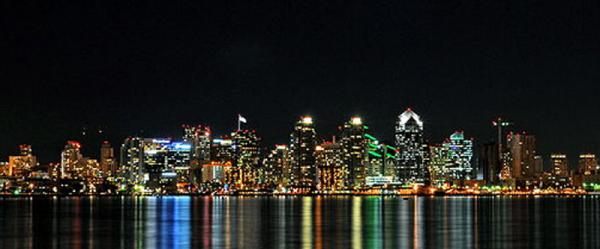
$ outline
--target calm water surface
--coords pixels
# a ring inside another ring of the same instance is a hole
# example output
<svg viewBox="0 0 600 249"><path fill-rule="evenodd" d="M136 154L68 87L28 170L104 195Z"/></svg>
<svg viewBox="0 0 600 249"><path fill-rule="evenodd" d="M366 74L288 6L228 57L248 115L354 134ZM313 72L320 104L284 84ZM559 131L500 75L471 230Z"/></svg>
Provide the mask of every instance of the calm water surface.
<svg viewBox="0 0 600 249"><path fill-rule="evenodd" d="M0 248L600 248L600 197L586 197L568 198L532 197L413 197L406 199L394 197L276 197L138 197L8 198L0 199Z"/></svg>

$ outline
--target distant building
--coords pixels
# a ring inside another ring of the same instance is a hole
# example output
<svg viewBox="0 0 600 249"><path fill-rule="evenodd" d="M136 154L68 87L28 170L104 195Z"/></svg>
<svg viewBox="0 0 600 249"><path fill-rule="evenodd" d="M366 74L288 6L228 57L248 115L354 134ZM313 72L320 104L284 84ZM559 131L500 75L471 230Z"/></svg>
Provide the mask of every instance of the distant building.
<svg viewBox="0 0 600 249"><path fill-rule="evenodd" d="M81 153L81 144L76 141L68 141L63 150L61 154L61 167L60 174L61 178L83 178L84 173L87 169L86 168L87 163L85 159Z"/></svg>
<svg viewBox="0 0 600 249"><path fill-rule="evenodd" d="M423 133L423 123L419 116L409 108L404 112L398 116L395 135L396 141L396 147L398 147L398 151L396 156L397 162L396 177L397 175L399 181L406 183L426 183L427 177L427 170L424 164L426 146L424 142Z"/></svg>
<svg viewBox="0 0 600 249"><path fill-rule="evenodd" d="M447 166L446 173L449 179L456 180L472 180L475 176L475 172L472 164L473 156L473 139L465 139L464 132L458 131L450 135L451 136L442 144L448 154L449 163L445 165Z"/></svg>
<svg viewBox="0 0 600 249"><path fill-rule="evenodd" d="M233 165L234 169L237 173L235 179L235 183L248 187L252 187L259 182L260 170L260 143L261 139L257 135L255 130L238 130L231 134L232 139L233 159Z"/></svg>
<svg viewBox="0 0 600 249"><path fill-rule="evenodd" d="M368 161L367 154L367 138L365 138L366 131L366 127L363 123L361 117L353 117L341 127L340 143L342 150L343 163L344 171L349 173L345 179L345 186L355 188L360 188L365 186L365 178L367 174L367 165Z"/></svg>
<svg viewBox="0 0 600 249"><path fill-rule="evenodd" d="M338 143L335 140L331 142L326 142L316 146L316 159L318 179L317 189L327 191L343 190L349 187L348 183L349 183L348 179L349 173L344 158L342 145Z"/></svg>
<svg viewBox="0 0 600 249"><path fill-rule="evenodd" d="M263 161L264 173L262 176L262 182L272 186L285 186L289 184L291 173L291 169L289 163L289 151L287 145L275 145L275 148L265 157Z"/></svg>
<svg viewBox="0 0 600 249"><path fill-rule="evenodd" d="M534 158L534 171L536 175L543 173L544 169L544 161L542 156L538 155L537 154Z"/></svg>
<svg viewBox="0 0 600 249"><path fill-rule="evenodd" d="M597 173L598 162L597 161L595 154L581 154L580 156L579 154L578 168L579 172L584 175L593 175Z"/></svg>
<svg viewBox="0 0 600 249"><path fill-rule="evenodd" d="M121 146L120 153L120 166L117 174L121 176L126 182L131 183L142 183L144 180L144 165L143 138L137 137L127 137Z"/></svg>
<svg viewBox="0 0 600 249"><path fill-rule="evenodd" d="M19 146L20 152L18 156L9 156L9 160L6 171L6 175L16 177L26 177L33 167L37 166L37 157L33 156L31 146L23 144Z"/></svg>
<svg viewBox="0 0 600 249"><path fill-rule="evenodd" d="M507 150L510 151L511 159L511 170L513 178L530 178L535 176L535 166L536 144L536 140L534 136L523 133L514 133L512 132L507 135Z"/></svg>
<svg viewBox="0 0 600 249"><path fill-rule="evenodd" d="M484 143L480 148L479 155L479 165L482 171L484 180L490 185L495 185L499 184L499 176L501 168L501 161L499 157L498 150L498 145L496 142Z"/></svg>
<svg viewBox="0 0 600 249"><path fill-rule="evenodd" d="M568 159L566 155L564 154L553 154L550 156L551 164L551 173L555 176L568 177L569 175Z"/></svg>
<svg viewBox="0 0 600 249"><path fill-rule="evenodd" d="M315 150L317 143L317 137L312 117L308 116L304 116L297 122L290 136L289 153L290 151L290 161L292 172L292 186L300 188L312 188L316 187L317 179Z"/></svg>
<svg viewBox="0 0 600 249"><path fill-rule="evenodd" d="M101 171L104 176L114 175L117 171L113 148L110 143L111 142L105 141L101 143L100 154L100 167Z"/></svg>
<svg viewBox="0 0 600 249"><path fill-rule="evenodd" d="M191 160L190 164L192 173L191 174L191 181L196 183L201 181L201 171L203 165L211 162L211 131L210 127L201 125L194 126L188 125L183 125L184 133L183 141L192 145L191 152Z"/></svg>

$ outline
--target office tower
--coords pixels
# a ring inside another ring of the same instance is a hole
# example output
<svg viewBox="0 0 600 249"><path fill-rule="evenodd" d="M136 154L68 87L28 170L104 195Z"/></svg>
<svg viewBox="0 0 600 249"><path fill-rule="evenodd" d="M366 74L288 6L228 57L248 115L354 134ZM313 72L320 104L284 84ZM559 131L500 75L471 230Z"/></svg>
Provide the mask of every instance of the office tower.
<svg viewBox="0 0 600 249"><path fill-rule="evenodd" d="M578 168L579 172L584 175L592 175L596 174L596 171L598 164L595 154L581 154L580 156L579 154Z"/></svg>
<svg viewBox="0 0 600 249"><path fill-rule="evenodd" d="M211 131L210 127L201 125L195 126L183 125L184 131L184 142L191 144L192 148L192 163L191 161L193 167L199 167L211 161Z"/></svg>
<svg viewBox="0 0 600 249"><path fill-rule="evenodd" d="M395 156L398 150L394 147L389 145L390 143L380 141L372 135L365 133L365 138L367 141L367 162L368 160L367 172L368 176L388 176L395 179L396 167L395 169L396 161Z"/></svg>
<svg viewBox="0 0 600 249"><path fill-rule="evenodd" d="M275 145L275 148L263 159L264 172L262 181L268 185L273 186L284 186L288 185L291 173L291 169L289 165L288 153L288 149L287 145Z"/></svg>
<svg viewBox="0 0 600 249"><path fill-rule="evenodd" d="M365 178L367 173L366 169L367 159L367 138L365 138L367 127L363 123L360 117L352 117L349 121L344 124L341 128L340 144L342 148L342 153L344 165L344 171L348 173L346 180L345 186L353 188L360 188L365 186Z"/></svg>
<svg viewBox="0 0 600 249"><path fill-rule="evenodd" d="M234 158L233 163L234 168L236 171L235 183L240 184L244 187L252 187L259 182L260 170L260 139L254 130L237 130L231 134L232 140L232 146Z"/></svg>
<svg viewBox="0 0 600 249"><path fill-rule="evenodd" d="M68 141L63 150L61 154L61 178L82 178L87 163L86 163L84 158L80 151L81 147L80 143L76 141Z"/></svg>
<svg viewBox="0 0 600 249"><path fill-rule="evenodd" d="M161 181L163 176L163 172L167 173L166 176L172 179L176 177L175 173L171 171L167 171L166 163L168 152L168 146L171 142L171 140L167 138L144 138L142 141L142 151L143 155L142 160L142 166L145 186L151 189L159 189L161 186Z"/></svg>
<svg viewBox="0 0 600 249"><path fill-rule="evenodd" d="M560 176L565 177L569 176L569 172L568 161L567 156L564 154L552 154L550 158L551 160L551 166L552 174L556 176Z"/></svg>
<svg viewBox="0 0 600 249"><path fill-rule="evenodd" d="M101 145L100 152L100 167L101 171L104 176L114 175L116 170L114 154L113 146L112 148L111 144L107 141L103 141Z"/></svg>
<svg viewBox="0 0 600 249"><path fill-rule="evenodd" d="M144 160L143 143L143 139L139 137L127 137L121 146L120 153L120 166L117 175L121 176L125 182L136 184L142 183L144 180L144 168L143 164Z"/></svg>
<svg viewBox="0 0 600 249"><path fill-rule="evenodd" d="M536 175L537 175L541 174L544 170L543 161L543 157L539 155L536 155L534 158L534 171Z"/></svg>
<svg viewBox="0 0 600 249"><path fill-rule="evenodd" d="M317 139L312 117L308 116L304 116L297 122L290 136L290 162L292 170L292 186L300 188L314 188L317 182L316 175L316 167L315 165L316 161L315 150L317 143Z"/></svg>
<svg viewBox="0 0 600 249"><path fill-rule="evenodd" d="M535 137L531 135L527 135L526 133L516 133L510 132L507 136L507 150L510 151L511 159L511 166L512 178L529 178L535 176L535 157L536 153L535 149L536 143Z"/></svg>
<svg viewBox="0 0 600 249"><path fill-rule="evenodd" d="M448 173L448 164L450 164L448 148L447 146L443 146L443 144L434 144L429 146L429 155L430 159L428 165L431 180L431 184L434 185L439 186L443 184L447 181Z"/></svg>
<svg viewBox="0 0 600 249"><path fill-rule="evenodd" d="M26 177L29 172L37 165L37 158L32 154L32 150L30 145L23 144L19 146L19 152L20 150L19 156L9 156L9 161L7 165L6 175L16 177Z"/></svg>
<svg viewBox="0 0 600 249"><path fill-rule="evenodd" d="M404 183L425 183L426 180L427 170L423 162L424 160L424 149L426 148L423 137L423 123L418 115L409 108L407 110L398 116L395 133L396 145L398 151L396 156L397 162L397 174L398 180Z"/></svg>
<svg viewBox="0 0 600 249"><path fill-rule="evenodd" d="M479 161L479 165L483 173L483 177L487 184L491 185L495 185L499 184L499 176L501 168L501 163L498 152L498 144L495 142L484 143L480 148Z"/></svg>
<svg viewBox="0 0 600 249"><path fill-rule="evenodd" d="M315 150L318 180L317 188L322 191L332 191L341 190L352 187L352 185L346 185L352 181L348 181L350 173L347 166L346 156L344 155L345 151L341 143L337 143L334 138L332 142L325 142L316 146Z"/></svg>
<svg viewBox="0 0 600 249"><path fill-rule="evenodd" d="M450 135L450 136L443 144L443 151L447 153L447 162L445 171L446 178L456 180L472 180L475 176L472 162L473 156L473 139L465 139L463 131L458 131Z"/></svg>

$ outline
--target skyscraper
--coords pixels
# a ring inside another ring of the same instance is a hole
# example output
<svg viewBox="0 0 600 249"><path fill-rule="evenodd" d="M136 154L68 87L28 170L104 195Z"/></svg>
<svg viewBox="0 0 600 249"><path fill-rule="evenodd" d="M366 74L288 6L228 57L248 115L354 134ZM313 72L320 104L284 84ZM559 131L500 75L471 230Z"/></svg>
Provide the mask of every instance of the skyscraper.
<svg viewBox="0 0 600 249"><path fill-rule="evenodd" d="M294 187L305 188L314 188L317 182L316 167L316 159L315 150L317 143L317 138L312 117L308 116L303 116L296 124L290 136L290 162L292 170L292 184Z"/></svg>
<svg viewBox="0 0 600 249"><path fill-rule="evenodd" d="M510 132L507 136L507 149L510 153L511 157L511 172L513 178L529 178L535 176L535 170L536 140L533 135L529 135L525 133L516 133Z"/></svg>
<svg viewBox="0 0 600 249"><path fill-rule="evenodd" d="M289 184L291 170L289 166L288 151L288 147L285 145L275 145L275 147L265 158L263 162L264 169L264 173L262 176L262 181L272 186L285 186Z"/></svg>
<svg viewBox="0 0 600 249"><path fill-rule="evenodd" d="M550 158L551 160L552 174L556 176L568 177L569 173L568 160L566 155L564 154L552 154Z"/></svg>
<svg viewBox="0 0 600 249"><path fill-rule="evenodd" d="M355 188L360 188L365 186L366 169L367 159L367 138L365 138L366 127L363 123L361 117L353 117L341 127L340 143L342 148L342 154L345 171L349 172L344 186Z"/></svg>
<svg viewBox="0 0 600 249"><path fill-rule="evenodd" d="M16 156L9 156L9 161L7 167L8 168L7 173L8 176L19 177L25 177L30 172L33 167L37 165L37 158L33 155L32 151L31 146L26 144L23 144L19 146L20 155Z"/></svg>
<svg viewBox="0 0 600 249"><path fill-rule="evenodd" d="M315 147L318 180L317 189L324 191L329 191L342 190L348 187L350 187L348 179L349 173L347 170L344 152L341 144L334 140L330 142L325 142Z"/></svg>
<svg viewBox="0 0 600 249"><path fill-rule="evenodd" d="M185 143L191 144L192 148L191 149L192 153L191 158L191 166L198 174L194 174L196 178L200 179L201 171L201 166L210 162L211 160L211 131L210 127L201 125L195 126L187 125L183 125L184 133L183 139Z"/></svg>
<svg viewBox="0 0 600 249"><path fill-rule="evenodd" d="M103 141L101 145L100 152L100 167L101 171L104 176L113 175L116 173L116 168L115 164L114 151L109 141Z"/></svg>
<svg viewBox="0 0 600 249"><path fill-rule="evenodd" d="M397 174L398 180L404 183L425 183L426 181L427 170L424 164L424 158L426 145L424 144L423 131L423 123L419 116L409 108L407 110L398 116L395 133L396 147L398 147L397 157Z"/></svg>
<svg viewBox="0 0 600 249"><path fill-rule="evenodd" d="M490 142L482 145L479 154L479 166L483 172L483 177L486 182L491 185L495 185L499 183L499 175L501 168L501 161L499 157L498 150L498 143L494 142Z"/></svg>
<svg viewBox="0 0 600 249"><path fill-rule="evenodd" d="M579 172L584 175L591 175L596 174L596 171L598 164L595 154L581 154L580 156L579 154L578 168Z"/></svg>
<svg viewBox="0 0 600 249"><path fill-rule="evenodd" d="M446 164L446 170L447 178L457 180L470 180L475 177L474 170L472 165L473 151L473 139L465 139L464 132L458 131L450 135L451 136L442 144L448 154L448 164Z"/></svg>
<svg viewBox="0 0 600 249"><path fill-rule="evenodd" d="M120 166L117 175L121 176L125 182L136 184L138 183L142 183L144 179L144 172L143 163L144 159L143 144L143 139L139 137L127 137L121 146L120 153Z"/></svg>
<svg viewBox="0 0 600 249"><path fill-rule="evenodd" d="M232 146L234 158L234 162L233 164L234 168L237 172L237 176L234 182L241 184L246 187L252 187L259 182L260 171L260 139L254 130L237 130L231 134L232 140Z"/></svg>
<svg viewBox="0 0 600 249"><path fill-rule="evenodd" d="M86 163L80 151L81 147L80 143L76 141L68 141L63 150L61 154L61 178L78 178L82 177L85 170Z"/></svg>

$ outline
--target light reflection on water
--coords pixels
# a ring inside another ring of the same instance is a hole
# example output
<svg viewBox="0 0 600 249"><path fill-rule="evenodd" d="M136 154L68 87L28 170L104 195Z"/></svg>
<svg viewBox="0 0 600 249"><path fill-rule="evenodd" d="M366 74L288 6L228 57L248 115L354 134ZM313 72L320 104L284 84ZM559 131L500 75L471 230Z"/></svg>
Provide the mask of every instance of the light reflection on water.
<svg viewBox="0 0 600 249"><path fill-rule="evenodd" d="M600 197L559 198L543 197L407 197L366 197L136 197L0 198L0 248L253 248L506 248L600 248Z"/></svg>

